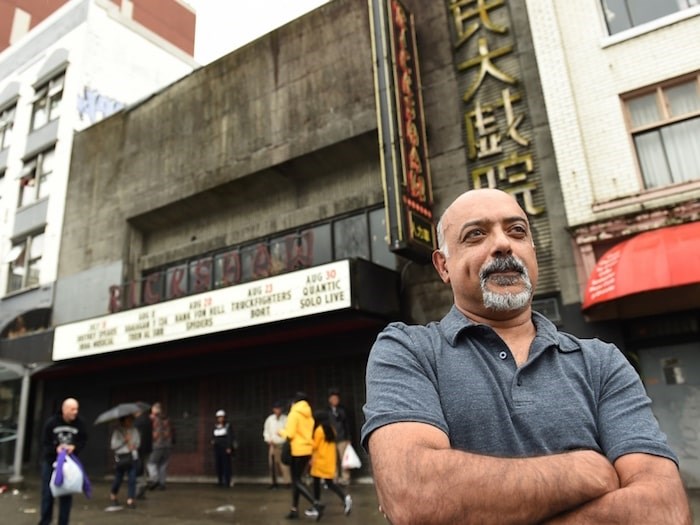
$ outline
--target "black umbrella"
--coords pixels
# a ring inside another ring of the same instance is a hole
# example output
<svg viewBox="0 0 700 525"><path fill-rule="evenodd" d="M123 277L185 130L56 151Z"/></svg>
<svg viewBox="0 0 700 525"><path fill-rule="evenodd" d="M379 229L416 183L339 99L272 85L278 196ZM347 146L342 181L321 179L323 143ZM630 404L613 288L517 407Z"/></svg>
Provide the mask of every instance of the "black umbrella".
<svg viewBox="0 0 700 525"><path fill-rule="evenodd" d="M137 402L135 403L122 403L104 412L98 416L94 422L95 425L116 420L122 417L136 414L143 411L148 408L148 405L142 402Z"/></svg>

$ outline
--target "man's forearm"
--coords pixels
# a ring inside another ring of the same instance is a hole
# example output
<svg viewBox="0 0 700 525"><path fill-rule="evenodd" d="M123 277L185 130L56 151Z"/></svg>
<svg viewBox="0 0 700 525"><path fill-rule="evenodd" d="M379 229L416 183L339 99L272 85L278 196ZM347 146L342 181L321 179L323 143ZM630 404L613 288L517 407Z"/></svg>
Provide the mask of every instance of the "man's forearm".
<svg viewBox="0 0 700 525"><path fill-rule="evenodd" d="M446 448L437 449L419 445L397 443L391 433L382 435L381 431L369 441L373 470L381 505L394 525L413 524L477 523L482 524L537 523L577 507L619 487L616 473L606 458L592 451L581 451L535 458L509 459L471 454ZM384 453L389 447L397 452ZM388 438L394 443L381 443Z"/></svg>
<svg viewBox="0 0 700 525"><path fill-rule="evenodd" d="M641 454L634 454L617 461L615 466L618 470L620 461L632 462L636 460L646 463L635 475L626 477L622 474L623 487L587 503L572 511L564 513L545 523L549 525L572 525L608 522L633 524L650 523L657 525L691 525L691 514L686 493L675 464L668 459L657 457L645 457Z"/></svg>

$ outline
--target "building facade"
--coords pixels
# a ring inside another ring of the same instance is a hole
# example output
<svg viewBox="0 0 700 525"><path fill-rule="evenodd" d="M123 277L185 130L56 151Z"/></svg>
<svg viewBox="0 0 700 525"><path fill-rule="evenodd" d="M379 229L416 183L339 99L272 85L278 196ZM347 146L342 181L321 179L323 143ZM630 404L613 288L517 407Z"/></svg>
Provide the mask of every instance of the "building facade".
<svg viewBox="0 0 700 525"><path fill-rule="evenodd" d="M561 199L524 4L515 2L492 15L511 31L494 45L511 49L501 65L513 81L506 95L493 78L480 79L486 60L463 64L481 56L477 40L464 37L479 16L447 3L334 1L176 82L161 93L78 134L74 143L54 312L54 366L40 374L44 407L55 403L68 387L90 403L82 412L95 414L101 406L133 398L164 403L178 434L171 465L173 476L205 476L213 474L207 434L216 409L225 409L238 435L237 477L256 479L268 474L261 426L274 400L288 400L298 389L308 392L314 408L325 408L328 388L339 388L355 419L355 441L359 437L366 357L377 332L393 319L421 322L440 318L451 307L451 292L439 281L428 260L438 215L454 197L472 187L496 185L514 193L531 212L542 257L542 278L537 304L559 324L583 324L579 310L562 301L562 285L577 291L574 265L560 207ZM94 448L88 462L107 469L103 451ZM490 138L481 137L484 118L492 120ZM503 147L481 147L487 141L503 142Z"/></svg>
<svg viewBox="0 0 700 525"><path fill-rule="evenodd" d="M66 2L11 2L15 21L27 16L29 30L0 53L0 258L0 358L25 365L51 362L53 310L66 192L74 133L87 127L189 73L196 66L192 56L195 14L177 2L160 2L163 12L172 11L173 24L151 23L153 30L140 22L144 17L139 3L96 0L73 0ZM0 383L0 396L6 400L0 424L6 426L16 425L20 383L18 379ZM186 37L190 41L185 50L180 47ZM4 14L9 8L6 1L2 6Z"/></svg>
<svg viewBox="0 0 700 525"><path fill-rule="evenodd" d="M543 0L528 0L533 39L542 79L569 228L576 257L584 316L590 320L602 320L621 329L622 346L637 367L654 404L654 411L680 458L682 475L689 486L699 486L700 472L697 415L700 399L697 391L700 307L698 260L700 252L700 49L677 54L676 45L700 32L700 7L694 1L665 3L595 0L565 3Z"/></svg>
<svg viewBox="0 0 700 525"><path fill-rule="evenodd" d="M315 409L324 408L329 387L339 388L355 419L355 441L359 437L366 357L377 332L391 319L420 323L440 319L452 305L451 291L441 283L425 256L434 245L433 228L443 210L460 193L474 187L498 187L515 195L530 215L541 268L534 306L564 330L584 337L597 336L617 343L631 357L642 355L625 321L593 314L594 305L584 303L589 275L596 269L596 245L610 235L591 240L585 232L625 218L630 205L667 207L667 194L676 193L692 203L692 182L639 204L609 207L618 198L608 185L616 176L627 188L637 171L597 172L601 151L636 170L629 132L604 139L579 94L601 101L601 84L621 115L620 97L646 86L642 79L606 83L602 65L618 36L606 36L604 4L582 0L570 6L542 0L420 2L416 0L336 0L187 76L152 97L116 113L75 135L50 330L51 367L36 375L37 412L44 415L69 392L83 401L83 414L94 417L111 404L129 400L162 401L178 433L170 474L193 477L213 475L208 433L216 409L225 409L238 435L237 478L261 479L268 474L261 426L274 400L288 400L298 389L308 393ZM84 457L91 469L108 471L107 430L97 426ZM582 52L565 29L581 12L595 13L598 35L588 35ZM695 9L669 15L677 29L696 22ZM658 79L693 73L677 64ZM616 119L610 105L598 117ZM664 407L653 408L666 428Z"/></svg>

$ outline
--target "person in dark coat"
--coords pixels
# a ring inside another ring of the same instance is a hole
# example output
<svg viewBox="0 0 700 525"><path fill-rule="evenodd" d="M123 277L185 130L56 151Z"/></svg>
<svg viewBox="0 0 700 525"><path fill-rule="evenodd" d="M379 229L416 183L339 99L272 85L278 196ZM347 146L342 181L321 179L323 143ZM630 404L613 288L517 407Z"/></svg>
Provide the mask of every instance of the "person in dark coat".
<svg viewBox="0 0 700 525"><path fill-rule="evenodd" d="M230 424L226 419L226 415L224 410L218 410L215 415L216 421L212 432L211 443L213 448L217 478L217 486L227 488L231 486L232 468L231 461L234 450L234 446L235 442L233 430Z"/></svg>
<svg viewBox="0 0 700 525"><path fill-rule="evenodd" d="M54 499L50 487L50 480L53 469L53 464L56 460L58 453L64 450L69 454L79 455L87 440L87 434L84 423L78 416L79 405L77 400L73 398L67 398L62 402L61 412L48 418L42 429L42 451L41 474L42 487L41 514L39 525L50 525L52 521ZM59 512L58 525L68 525L72 504L72 495L59 496Z"/></svg>
<svg viewBox="0 0 700 525"><path fill-rule="evenodd" d="M346 407L341 404L340 391L337 387L333 387L329 389L328 405L328 414L330 422L336 433L336 441L338 464L338 484L348 486L351 478L350 470L342 467L342 459L347 447L351 442L352 438L352 418L351 414Z"/></svg>
<svg viewBox="0 0 700 525"><path fill-rule="evenodd" d="M144 409L142 412L135 414L134 426L139 432L141 438L138 450L138 457L139 455L137 470L138 478L136 495L137 499L145 499L145 495L148 485L146 470L145 465L147 459L152 451L152 424L148 411Z"/></svg>

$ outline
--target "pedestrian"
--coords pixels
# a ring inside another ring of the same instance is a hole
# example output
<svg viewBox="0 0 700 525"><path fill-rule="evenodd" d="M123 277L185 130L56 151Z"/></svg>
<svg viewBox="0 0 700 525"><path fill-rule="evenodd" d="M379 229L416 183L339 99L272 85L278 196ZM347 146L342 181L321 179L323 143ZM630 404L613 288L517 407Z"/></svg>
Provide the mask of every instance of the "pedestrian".
<svg viewBox="0 0 700 525"><path fill-rule="evenodd" d="M271 485L267 488L272 489L278 488L280 477L282 483L287 487L290 483L290 470L288 466L283 464L281 460L282 446L286 439L280 435L280 430L284 429L287 421L287 415L283 413L283 405L281 401L275 401L272 406L272 413L268 415L264 423L263 432L263 438L268 447L268 460L271 476Z"/></svg>
<svg viewBox="0 0 700 525"><path fill-rule="evenodd" d="M284 429L280 430L280 435L291 441L291 451L292 505L286 519L299 519L298 503L300 494L309 501L317 512L316 521L320 520L323 514L324 506L319 500L313 497L303 482L302 477L309 465L313 448L313 435L314 421L311 407L308 401L308 396L302 392L296 392Z"/></svg>
<svg viewBox="0 0 700 525"><path fill-rule="evenodd" d="M314 499L321 500L321 484L324 483L327 488L332 491L340 498L345 516L349 515L352 509L352 499L335 481L337 473L337 461L336 432L331 423L328 411L319 411L314 414L315 420L313 438L313 448L310 473L313 479ZM306 517L317 518L318 511L313 508L305 511Z"/></svg>
<svg viewBox="0 0 700 525"><path fill-rule="evenodd" d="M140 445L138 449L137 486L136 499L145 499L145 494L148 484L146 469L146 463L152 451L152 424L148 407L145 403L145 408L135 414L134 427L138 430L140 437Z"/></svg>
<svg viewBox="0 0 700 525"><path fill-rule="evenodd" d="M140 445L140 433L134 425L134 415L129 415L119 418L119 424L111 434L110 447L115 459L115 474L110 493L110 501L113 506L119 506L117 497L123 478L127 475L127 508L135 509L136 482L138 467L138 452Z"/></svg>
<svg viewBox="0 0 700 525"><path fill-rule="evenodd" d="M50 483L54 463L59 453L64 450L67 454L79 456L87 441L87 434L84 423L79 416L79 402L74 398L66 398L62 403L60 413L50 416L45 423L42 430L42 446L41 479L42 485L41 514L39 525L50 525L52 521L54 498L51 492ZM69 521L72 503L72 495L59 496L59 510L58 525L68 525Z"/></svg>
<svg viewBox="0 0 700 525"><path fill-rule="evenodd" d="M369 356L366 375L367 393L362 441L370 454L376 489L382 509L390 523L618 523L691 524L690 511L675 455L660 430L640 378L617 347L597 340L583 340L561 332L544 316L532 310L531 303L539 272L529 219L512 195L495 189L477 189L462 194L444 212L437 228L438 249L433 253L433 263L442 281L451 287L455 305L441 321L422 326L392 323L378 335Z"/></svg>
<svg viewBox="0 0 700 525"><path fill-rule="evenodd" d="M174 431L171 426L169 418L163 411L161 403L157 402L152 405L150 418L152 427L152 450L147 463L147 468L149 480L148 486L150 490L158 489L165 490L166 486L167 470L174 440Z"/></svg>
<svg viewBox="0 0 700 525"><path fill-rule="evenodd" d="M330 421L336 432L336 440L338 463L338 483L345 486L349 485L351 477L350 470L342 465L342 460L347 446L351 443L352 429L350 413L346 407L341 404L341 397L340 390L336 387L329 389L328 402L328 413Z"/></svg>
<svg viewBox="0 0 700 525"><path fill-rule="evenodd" d="M214 452L215 465L217 476L217 486L227 488L231 486L232 470L231 460L234 452L235 440L233 429L228 421L226 421L226 414L224 410L220 409L215 412L216 421L214 425L210 442Z"/></svg>

